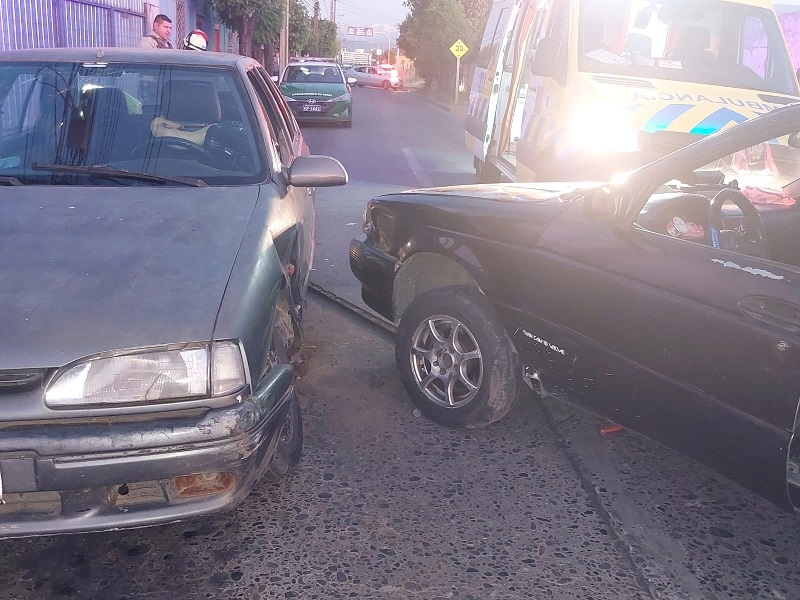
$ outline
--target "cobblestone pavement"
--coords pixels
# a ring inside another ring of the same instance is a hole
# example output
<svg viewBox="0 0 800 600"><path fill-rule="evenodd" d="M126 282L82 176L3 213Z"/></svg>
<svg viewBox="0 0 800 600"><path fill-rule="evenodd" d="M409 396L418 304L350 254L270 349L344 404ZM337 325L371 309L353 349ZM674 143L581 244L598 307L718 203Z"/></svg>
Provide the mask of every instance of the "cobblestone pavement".
<svg viewBox="0 0 800 600"><path fill-rule="evenodd" d="M800 598L797 546L798 521L691 461L626 432L604 437L598 433L603 422L557 403L525 394L506 420L479 432L449 431L414 415L396 375L391 338L319 298L312 298L299 381L306 435L304 455L297 472L278 485L260 484L237 511L209 519L134 531L4 541L0 547L0 598L182 599L219 598L347 598L401 600L477 599L778 598Z"/></svg>

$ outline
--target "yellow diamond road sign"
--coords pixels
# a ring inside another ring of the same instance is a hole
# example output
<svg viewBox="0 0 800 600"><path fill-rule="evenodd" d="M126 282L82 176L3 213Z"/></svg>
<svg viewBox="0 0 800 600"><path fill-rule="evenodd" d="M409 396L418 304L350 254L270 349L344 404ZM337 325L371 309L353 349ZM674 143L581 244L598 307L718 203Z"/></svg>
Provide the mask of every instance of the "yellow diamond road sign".
<svg viewBox="0 0 800 600"><path fill-rule="evenodd" d="M450 51L458 58L460 58L468 51L468 47L460 38L450 47Z"/></svg>

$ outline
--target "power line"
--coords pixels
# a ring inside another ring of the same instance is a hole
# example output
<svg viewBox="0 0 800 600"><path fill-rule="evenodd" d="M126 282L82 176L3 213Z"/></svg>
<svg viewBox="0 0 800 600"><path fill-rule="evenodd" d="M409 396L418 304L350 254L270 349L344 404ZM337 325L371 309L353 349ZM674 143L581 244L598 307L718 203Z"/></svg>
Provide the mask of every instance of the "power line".
<svg viewBox="0 0 800 600"><path fill-rule="evenodd" d="M348 13L354 13L375 18L388 19L394 20L399 18L395 15L392 16L367 10L357 6L352 5L341 0L337 0L337 4L348 7Z"/></svg>

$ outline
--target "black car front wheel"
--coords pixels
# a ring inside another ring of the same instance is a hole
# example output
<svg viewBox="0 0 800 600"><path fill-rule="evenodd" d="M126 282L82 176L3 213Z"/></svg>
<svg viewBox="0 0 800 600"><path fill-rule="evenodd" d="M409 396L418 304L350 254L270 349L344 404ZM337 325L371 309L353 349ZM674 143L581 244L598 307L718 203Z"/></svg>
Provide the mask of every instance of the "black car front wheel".
<svg viewBox="0 0 800 600"><path fill-rule="evenodd" d="M490 302L477 289L464 286L449 286L428 291L416 298L402 316L397 332L396 359L401 379L413 402L431 419L446 426L461 428L478 428L499 420L509 411L518 395L518 360L511 342Z"/></svg>

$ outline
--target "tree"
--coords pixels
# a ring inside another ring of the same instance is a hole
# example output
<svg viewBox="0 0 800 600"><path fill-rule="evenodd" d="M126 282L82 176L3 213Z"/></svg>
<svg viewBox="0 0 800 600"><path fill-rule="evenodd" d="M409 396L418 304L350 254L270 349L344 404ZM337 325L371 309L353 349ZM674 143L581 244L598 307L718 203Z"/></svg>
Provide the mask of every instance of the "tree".
<svg viewBox="0 0 800 600"><path fill-rule="evenodd" d="M224 22L239 33L239 53L246 56L253 56L253 37L262 14L271 14L270 9L275 0L212 0L213 7Z"/></svg>
<svg viewBox="0 0 800 600"><path fill-rule="evenodd" d="M320 19L318 23L318 30L315 36L313 30L309 36L307 45L303 52L312 56L325 57L333 57L337 55L339 51L339 43L337 37L338 31L335 23L325 19Z"/></svg>
<svg viewBox="0 0 800 600"><path fill-rule="evenodd" d="M455 59L449 49L456 40L463 39L472 40L475 35L473 26L465 13L461 0L407 0L406 5L412 12L401 25L398 45L410 58L415 59L418 70L429 86L435 83L454 86L455 77L445 77L455 74Z"/></svg>
<svg viewBox="0 0 800 600"><path fill-rule="evenodd" d="M481 36L485 27L486 22L494 0L460 0L464 9L465 15L469 21L475 34ZM479 41L477 38L475 41Z"/></svg>
<svg viewBox="0 0 800 600"><path fill-rule="evenodd" d="M283 21L284 0L211 0L214 8L224 22L239 33L239 53L246 56L255 56L254 47L263 45L271 48L278 42ZM298 54L302 48L306 45L310 30L310 19L304 5L298 0L289 0L289 33L290 53Z"/></svg>
<svg viewBox="0 0 800 600"><path fill-rule="evenodd" d="M289 35L289 48L290 56L299 56L307 45L311 35L311 20L305 7L299 0L290 0Z"/></svg>

